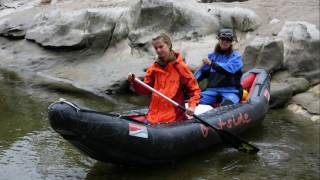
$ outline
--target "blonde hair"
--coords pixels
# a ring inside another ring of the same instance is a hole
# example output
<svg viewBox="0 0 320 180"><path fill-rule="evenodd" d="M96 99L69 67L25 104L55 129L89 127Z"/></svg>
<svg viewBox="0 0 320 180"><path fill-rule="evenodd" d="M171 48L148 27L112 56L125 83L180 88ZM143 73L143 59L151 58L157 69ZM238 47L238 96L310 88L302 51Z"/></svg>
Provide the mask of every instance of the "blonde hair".
<svg viewBox="0 0 320 180"><path fill-rule="evenodd" d="M170 36L165 33L161 33L161 34L152 39L152 45L155 41L160 40L161 40L166 44L167 44L170 50L172 50L172 42Z"/></svg>

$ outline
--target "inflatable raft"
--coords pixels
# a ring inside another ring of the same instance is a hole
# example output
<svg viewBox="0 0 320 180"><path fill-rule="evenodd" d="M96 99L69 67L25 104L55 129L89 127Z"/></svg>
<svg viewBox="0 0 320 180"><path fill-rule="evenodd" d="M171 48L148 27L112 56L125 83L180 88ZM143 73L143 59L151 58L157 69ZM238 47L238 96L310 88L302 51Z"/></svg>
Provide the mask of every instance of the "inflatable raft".
<svg viewBox="0 0 320 180"><path fill-rule="evenodd" d="M144 120L147 109L135 110L119 113L105 113L87 109L65 100L61 100L50 105L48 114L51 127L65 139L85 154L99 161L130 165L152 165L166 163L174 161L192 153L222 142L220 138L216 132L195 119L172 123L158 124L155 125L145 124ZM246 83L244 89L248 90L249 94L248 99L236 105L220 106L197 115L213 126L235 134L238 134L262 122L268 110L268 103L270 96L270 78L267 72L261 69L253 69L243 75L242 81Z"/></svg>

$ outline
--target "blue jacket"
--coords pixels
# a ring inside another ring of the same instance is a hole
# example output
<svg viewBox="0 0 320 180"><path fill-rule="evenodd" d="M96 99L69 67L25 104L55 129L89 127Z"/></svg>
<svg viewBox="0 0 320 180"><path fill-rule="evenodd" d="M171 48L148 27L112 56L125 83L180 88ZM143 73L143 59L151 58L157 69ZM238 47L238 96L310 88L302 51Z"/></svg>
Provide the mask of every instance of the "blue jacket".
<svg viewBox="0 0 320 180"><path fill-rule="evenodd" d="M233 51L231 54L227 55L215 53L216 52L208 54L208 59L212 62L211 65L206 65L208 64L203 65L199 70L195 72L195 76L198 81L200 81L204 78L210 77L209 78L208 88L214 88L231 87L240 88L240 80L242 75L242 71L241 70L243 66L243 63L241 55L238 51Z"/></svg>

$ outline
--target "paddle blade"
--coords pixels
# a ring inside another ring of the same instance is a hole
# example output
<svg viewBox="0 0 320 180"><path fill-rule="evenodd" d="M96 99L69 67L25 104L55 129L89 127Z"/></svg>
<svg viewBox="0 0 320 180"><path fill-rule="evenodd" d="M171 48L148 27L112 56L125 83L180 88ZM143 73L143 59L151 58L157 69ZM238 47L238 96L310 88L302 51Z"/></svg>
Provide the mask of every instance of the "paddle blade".
<svg viewBox="0 0 320 180"><path fill-rule="evenodd" d="M259 150L260 149L256 147L243 140L239 137L234 135L235 134L229 133L230 132L224 130L216 129L216 131L222 140L231 146L240 151L243 152L250 154L256 154Z"/></svg>

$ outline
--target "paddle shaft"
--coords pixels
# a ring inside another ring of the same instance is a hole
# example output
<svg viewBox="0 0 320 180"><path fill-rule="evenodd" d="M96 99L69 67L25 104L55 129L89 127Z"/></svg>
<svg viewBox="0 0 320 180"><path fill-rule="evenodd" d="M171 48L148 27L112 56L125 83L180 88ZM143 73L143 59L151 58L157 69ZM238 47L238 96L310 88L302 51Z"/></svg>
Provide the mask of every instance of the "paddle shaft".
<svg viewBox="0 0 320 180"><path fill-rule="evenodd" d="M244 140L237 136L229 132L222 129L219 129L212 125L207 122L194 114L193 113L193 117L200 121L200 122L213 129L217 132L221 139L240 151L254 154L258 152L259 150L258 148L250 144ZM151 87L139 79L138 78L134 78L134 82L135 81L144 87L155 93L168 101L185 112L187 111L187 109L171 99L166 96L160 92Z"/></svg>
<svg viewBox="0 0 320 180"><path fill-rule="evenodd" d="M166 96L160 92L156 90L140 80L141 79L135 78L136 83L137 82L144 87L157 94L179 108L185 112L187 111L187 109L171 99ZM194 114L193 113L193 117L197 119L203 123L204 124L214 129L214 130L218 130L217 128L203 120L199 117Z"/></svg>

